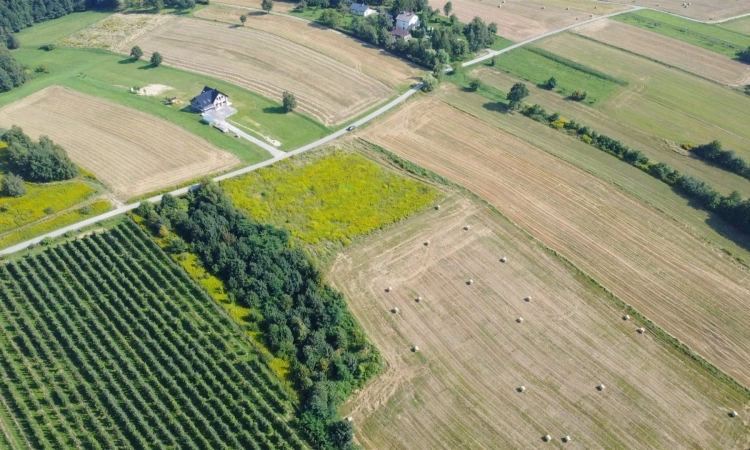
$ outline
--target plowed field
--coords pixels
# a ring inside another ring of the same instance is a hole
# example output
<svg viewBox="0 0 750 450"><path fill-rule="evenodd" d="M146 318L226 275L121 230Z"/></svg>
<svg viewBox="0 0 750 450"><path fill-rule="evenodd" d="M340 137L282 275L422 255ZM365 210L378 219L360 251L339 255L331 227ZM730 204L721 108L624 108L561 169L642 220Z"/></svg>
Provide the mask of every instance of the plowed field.
<svg viewBox="0 0 750 450"><path fill-rule="evenodd" d="M169 187L213 173L228 169L240 163L236 157L213 146L206 141L171 123L139 111L59 87L52 86L0 109L0 125L17 124L30 136L47 135L64 147L74 161L92 172L101 180L110 186L122 200Z"/></svg>
<svg viewBox="0 0 750 450"><path fill-rule="evenodd" d="M543 435L552 436L551 448L563 448L562 436L572 437L565 449L631 449L686 448L741 449L747 435L745 425L727 416L726 409L747 400L650 335L635 333L636 322L621 320L621 310L582 283L561 262L532 241L516 227L481 205L458 194L442 201L440 211L429 210L341 254L329 274L345 296L356 317L382 353L387 364L385 374L367 386L344 407L354 420L356 439L368 449L440 449L541 448ZM603 382L605 390L595 388ZM420 352L410 351L415 344Z"/></svg>
<svg viewBox="0 0 750 450"><path fill-rule="evenodd" d="M321 27L314 23L287 16L269 14L249 15L245 27L271 33L298 43L340 61L346 65L395 87L409 83L409 79L419 75L424 71L402 59L387 54L382 50L334 30ZM212 5L195 13L196 17L236 24L239 20L240 15L248 13L244 10L223 6Z"/></svg>
<svg viewBox="0 0 750 450"><path fill-rule="evenodd" d="M280 102L284 91L289 91L296 95L299 110L327 125L337 124L359 115L390 97L395 91L384 83L366 75L330 57L293 42L274 35L246 27L234 26L202 20L180 18L148 34L136 42L143 50L146 59L154 51L158 51L164 58L164 64L228 81Z"/></svg>
<svg viewBox="0 0 750 450"><path fill-rule="evenodd" d="M560 252L619 296L717 366L746 385L750 385L750 310L746 307L750 294L750 273L716 248L710 246L652 208L608 184L510 135L436 100L427 100L410 103L388 118L365 131L365 137L375 143L469 188L483 197L543 242Z"/></svg>
<svg viewBox="0 0 750 450"><path fill-rule="evenodd" d="M575 28L573 32L647 57L704 77L732 86L743 86L750 83L750 66L728 58L715 52L703 49L699 47L624 23L608 20L602 20L584 26Z"/></svg>

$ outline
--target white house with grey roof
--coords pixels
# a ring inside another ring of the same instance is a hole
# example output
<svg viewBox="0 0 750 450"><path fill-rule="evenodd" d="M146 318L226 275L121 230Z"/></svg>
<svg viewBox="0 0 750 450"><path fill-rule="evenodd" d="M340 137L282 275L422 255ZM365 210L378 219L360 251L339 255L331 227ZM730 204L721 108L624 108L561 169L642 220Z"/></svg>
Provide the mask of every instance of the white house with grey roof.
<svg viewBox="0 0 750 450"><path fill-rule="evenodd" d="M361 3L352 3L349 10L352 14L365 17L378 13L375 9L370 8L369 5Z"/></svg>
<svg viewBox="0 0 750 450"><path fill-rule="evenodd" d="M412 12L401 12L396 18L396 28L407 30L412 30L416 29L419 23L419 19L417 15Z"/></svg>

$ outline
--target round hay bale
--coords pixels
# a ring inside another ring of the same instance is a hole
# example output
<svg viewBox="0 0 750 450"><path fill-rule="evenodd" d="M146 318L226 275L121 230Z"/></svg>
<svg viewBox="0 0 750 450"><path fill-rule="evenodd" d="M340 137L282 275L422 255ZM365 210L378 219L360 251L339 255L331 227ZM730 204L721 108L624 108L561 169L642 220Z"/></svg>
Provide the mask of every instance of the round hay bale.
<svg viewBox="0 0 750 450"><path fill-rule="evenodd" d="M429 246L430 242L429 240L427 241L425 241L424 244L425 246Z"/></svg>
<svg viewBox="0 0 750 450"><path fill-rule="evenodd" d="M463 228L463 229L468 231L470 228L468 225L465 225Z"/></svg>
<svg viewBox="0 0 750 450"><path fill-rule="evenodd" d="M598 391L602 391L605 390L606 386L603 384L601 384L596 387L596 388Z"/></svg>
<svg viewBox="0 0 750 450"><path fill-rule="evenodd" d="M441 206L440 205L436 205L435 208L436 210L440 210Z"/></svg>
<svg viewBox="0 0 750 450"><path fill-rule="evenodd" d="M542 437L542 440L545 442L550 442L552 438L551 437L550 435L546 435Z"/></svg>
<svg viewBox="0 0 750 450"><path fill-rule="evenodd" d="M543 6L540 8L544 10L546 8Z"/></svg>
<svg viewBox="0 0 750 450"><path fill-rule="evenodd" d="M532 297L530 296L528 296L524 298L525 303L526 302L530 302L532 299Z"/></svg>
<svg viewBox="0 0 750 450"><path fill-rule="evenodd" d="M630 320L630 316L626 314L627 315L625 315L621 318L625 321L626 321Z"/></svg>
<svg viewBox="0 0 750 450"><path fill-rule="evenodd" d="M414 347L413 345L412 351L415 352L415 353L419 351L419 347L415 345Z"/></svg>
<svg viewBox="0 0 750 450"><path fill-rule="evenodd" d="M507 259L506 257L502 257L500 260L500 262L504 263L508 260Z"/></svg>
<svg viewBox="0 0 750 450"><path fill-rule="evenodd" d="M516 320L517 323L522 323L524 319L522 317L518 317Z"/></svg>
<svg viewBox="0 0 750 450"><path fill-rule="evenodd" d="M386 292L391 292L392 290L392 286L391 288L390 286L386 288L385 291Z"/></svg>
<svg viewBox="0 0 750 450"><path fill-rule="evenodd" d="M351 416L349 416L345 419L349 422L353 422L353 417Z"/></svg>
<svg viewBox="0 0 750 450"><path fill-rule="evenodd" d="M471 285L473 284L473 280L471 279L470 278L467 282L467 285Z"/></svg>
<svg viewBox="0 0 750 450"><path fill-rule="evenodd" d="M567 435L563 437L562 440L565 443L569 442L571 440L570 436Z"/></svg>
<svg viewBox="0 0 750 450"><path fill-rule="evenodd" d="M415 302L418 302L422 301L422 297L420 296L418 296L415 300Z"/></svg>
<svg viewBox="0 0 750 450"><path fill-rule="evenodd" d="M399 311L400 310L396 307L394 307L391 311L395 314L397 314Z"/></svg>
<svg viewBox="0 0 750 450"><path fill-rule="evenodd" d="M646 331L645 330L644 328L638 328L636 329L637 333L642 334Z"/></svg>
<svg viewBox="0 0 750 450"><path fill-rule="evenodd" d="M736 411L731 411L729 414L729 415L731 418L735 418L739 415L738 414Z"/></svg>
<svg viewBox="0 0 750 450"><path fill-rule="evenodd" d="M518 392L521 393L525 392L526 388L523 385L518 388L517 389Z"/></svg>

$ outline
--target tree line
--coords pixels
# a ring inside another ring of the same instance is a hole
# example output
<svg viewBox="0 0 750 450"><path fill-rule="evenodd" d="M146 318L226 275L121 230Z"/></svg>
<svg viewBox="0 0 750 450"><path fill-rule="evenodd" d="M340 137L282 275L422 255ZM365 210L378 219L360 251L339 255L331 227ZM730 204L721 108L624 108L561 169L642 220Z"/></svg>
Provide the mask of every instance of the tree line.
<svg viewBox="0 0 750 450"><path fill-rule="evenodd" d="M720 217L743 233L750 235L750 199L743 199L740 192L735 191L725 196L706 183L694 177L682 174L665 163L653 161L640 151L629 147L616 139L600 134L586 126L564 119L557 113L548 113L541 105L535 104L525 108L522 112L525 116L577 137L583 141L620 159L670 185L681 195L689 200L694 201ZM708 149L716 149L714 145L708 144ZM711 150L701 150L707 154L711 154ZM716 155L723 154L717 151Z"/></svg>
<svg viewBox="0 0 750 450"><path fill-rule="evenodd" d="M2 189L4 195L19 197L26 193L23 180L37 182L47 182L71 179L78 175L78 168L68 156L64 148L46 136L40 136L39 140L35 142L19 127L14 125L11 129L6 132L0 138L8 144L7 157L10 172L3 177Z"/></svg>
<svg viewBox="0 0 750 450"><path fill-rule="evenodd" d="M57 18L75 12L96 8L117 6L117 0L46 0L42 1L36 0L0 0L0 27L3 31L0 35L6 36L11 32L17 32L36 23Z"/></svg>
<svg viewBox="0 0 750 450"><path fill-rule="evenodd" d="M21 85L27 80L26 74L23 68L15 59L4 43L0 42L0 92L5 92Z"/></svg>
<svg viewBox="0 0 750 450"><path fill-rule="evenodd" d="M734 151L723 149L721 142L714 140L712 142L694 147L688 149L694 154L705 160L710 162L726 170L737 174L745 178L750 179L750 164L742 158L736 155Z"/></svg>
<svg viewBox="0 0 750 450"><path fill-rule="evenodd" d="M253 311L247 319L253 328L262 332L268 347L274 355L289 361L294 382L302 400L299 423L316 449L353 449L351 424L338 418L337 408L352 392L378 373L382 366L380 355L351 315L341 294L323 282L323 276L311 258L299 247L294 246L287 230L255 222L233 207L231 200L217 184L205 180L199 188L178 200L166 194L157 206L144 201L135 212L146 218L151 231L164 235L171 230L179 236L171 238L168 248L174 252L183 252L188 249L197 256L205 269L222 280L231 300Z"/></svg>

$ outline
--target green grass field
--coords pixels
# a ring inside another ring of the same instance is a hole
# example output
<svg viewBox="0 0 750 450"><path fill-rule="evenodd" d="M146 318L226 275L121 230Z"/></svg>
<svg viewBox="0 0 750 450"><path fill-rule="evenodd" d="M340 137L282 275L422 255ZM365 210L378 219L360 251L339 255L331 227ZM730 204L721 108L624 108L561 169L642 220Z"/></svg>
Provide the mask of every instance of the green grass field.
<svg viewBox="0 0 750 450"><path fill-rule="evenodd" d="M495 59L496 63L495 68L509 74L532 83L541 87L552 77L556 78L558 84L554 91L566 98L578 89L587 92L587 98L581 102L592 105L605 100L621 87L617 82L605 79L606 75L598 71L584 67L578 68L564 58L554 60L546 55L535 52L527 48L520 48L498 56Z"/></svg>
<svg viewBox="0 0 750 450"><path fill-rule="evenodd" d="M670 37L734 58L738 51L750 47L750 35L738 31L744 28L730 25L711 25L694 22L671 15L649 10L642 10L637 12L615 16L613 19L636 26Z"/></svg>
<svg viewBox="0 0 750 450"><path fill-rule="evenodd" d="M280 104L223 81L163 66L153 69L147 61L132 63L122 55L100 50L75 49L59 47L49 52L38 49L40 45L56 41L105 17L105 13L83 12L36 25L17 34L23 47L13 52L17 60L33 69L44 64L51 73L37 75L24 85L0 96L1 107L50 85L62 85L84 93L108 99L171 121L200 136L217 146L233 153L249 164L269 158L267 152L246 141L223 134L200 122L197 114L179 110L180 106L170 107L163 105L163 96L149 97L130 94L129 87L141 87L151 84L163 84L174 88L163 95L181 98L183 106L207 84L229 94L234 107L240 111L232 118L260 133L282 141L284 150L293 149L328 134L330 130L306 116L297 113L280 114Z"/></svg>
<svg viewBox="0 0 750 450"><path fill-rule="evenodd" d="M719 27L727 29L741 34L750 36L750 17L746 17L734 20L720 24Z"/></svg>
<svg viewBox="0 0 750 450"><path fill-rule="evenodd" d="M438 192L427 185L399 175L357 154L342 152L335 152L319 158L302 157L284 161L241 177L225 181L221 185L232 198L237 208L245 212L255 220L289 229L295 237L319 251L325 252L326 246L333 245L335 249L348 244L354 239L397 221L425 207L437 198Z"/></svg>

